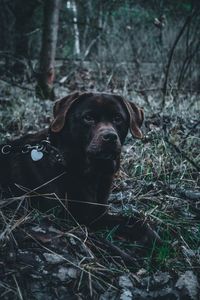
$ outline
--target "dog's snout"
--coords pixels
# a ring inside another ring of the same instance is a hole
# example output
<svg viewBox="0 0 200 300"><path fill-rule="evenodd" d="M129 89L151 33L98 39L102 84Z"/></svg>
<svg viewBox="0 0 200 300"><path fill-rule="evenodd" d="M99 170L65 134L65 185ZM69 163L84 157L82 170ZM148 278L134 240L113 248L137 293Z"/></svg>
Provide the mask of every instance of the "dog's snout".
<svg viewBox="0 0 200 300"><path fill-rule="evenodd" d="M114 132L105 132L102 136L103 141L108 142L116 142L118 138L117 134Z"/></svg>

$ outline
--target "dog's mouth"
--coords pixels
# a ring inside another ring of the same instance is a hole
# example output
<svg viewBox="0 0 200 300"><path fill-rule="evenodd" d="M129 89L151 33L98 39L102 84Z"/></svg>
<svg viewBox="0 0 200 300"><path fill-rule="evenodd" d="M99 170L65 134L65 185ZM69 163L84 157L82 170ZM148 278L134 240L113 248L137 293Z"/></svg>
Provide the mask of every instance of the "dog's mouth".
<svg viewBox="0 0 200 300"><path fill-rule="evenodd" d="M88 152L87 154L89 169L95 171L95 173L103 173L112 174L116 172L118 168L118 164L120 153L119 151L109 152L104 151L100 151L98 152Z"/></svg>
<svg viewBox="0 0 200 300"><path fill-rule="evenodd" d="M88 170L95 173L114 174L117 170L119 167L119 160L121 152L121 146L120 142L115 142L111 143L107 142L97 143L90 143L86 151Z"/></svg>
<svg viewBox="0 0 200 300"><path fill-rule="evenodd" d="M100 160L105 161L103 160L109 161L116 160L117 158L117 153L113 153L99 152L100 153L96 153L90 156L90 158L93 158L95 160Z"/></svg>
<svg viewBox="0 0 200 300"><path fill-rule="evenodd" d="M87 154L89 160L96 161L112 161L117 160L120 154L120 153L119 149L118 151L107 151L103 150L105 151L88 151Z"/></svg>

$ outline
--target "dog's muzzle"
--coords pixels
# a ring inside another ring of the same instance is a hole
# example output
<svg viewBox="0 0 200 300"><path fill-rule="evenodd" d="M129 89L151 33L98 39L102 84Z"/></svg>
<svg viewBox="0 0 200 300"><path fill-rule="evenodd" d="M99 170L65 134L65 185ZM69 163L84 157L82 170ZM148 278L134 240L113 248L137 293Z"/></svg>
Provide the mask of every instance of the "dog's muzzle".
<svg viewBox="0 0 200 300"><path fill-rule="evenodd" d="M98 160L114 160L118 158L121 152L121 144L117 133L113 130L100 130L93 138L89 145L87 149L87 154L89 159Z"/></svg>

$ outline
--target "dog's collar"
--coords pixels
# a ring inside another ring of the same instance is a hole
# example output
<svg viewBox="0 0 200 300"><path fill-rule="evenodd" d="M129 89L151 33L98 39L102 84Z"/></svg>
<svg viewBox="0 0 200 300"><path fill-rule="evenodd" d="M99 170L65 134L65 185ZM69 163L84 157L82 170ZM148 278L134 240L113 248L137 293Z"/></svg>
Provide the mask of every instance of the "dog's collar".
<svg viewBox="0 0 200 300"><path fill-rule="evenodd" d="M41 160L44 156L45 154L49 154L52 159L56 162L62 165L65 165L65 161L63 157L63 156L58 149L51 145L49 138L47 136L47 139L41 141L36 144L27 144L20 146L22 145L8 144L10 143L6 144L0 146L0 156L4 157L8 157L13 154L19 154L26 155L30 154L30 156L33 161L37 161Z"/></svg>

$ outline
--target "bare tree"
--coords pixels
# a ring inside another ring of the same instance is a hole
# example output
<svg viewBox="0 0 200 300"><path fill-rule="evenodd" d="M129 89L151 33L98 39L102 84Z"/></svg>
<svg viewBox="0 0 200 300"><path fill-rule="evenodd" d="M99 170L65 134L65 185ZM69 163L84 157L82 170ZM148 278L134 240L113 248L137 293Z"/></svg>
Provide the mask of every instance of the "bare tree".
<svg viewBox="0 0 200 300"><path fill-rule="evenodd" d="M44 16L43 29L42 44L40 58L40 71L38 75L38 83L36 89L37 94L42 98L48 98L53 99L54 97L53 87L53 83L55 75L55 58L57 39L58 29L59 13L61 4L61 0L45 0L44 5Z"/></svg>
<svg viewBox="0 0 200 300"><path fill-rule="evenodd" d="M74 0L70 0L72 1L67 1L67 7L72 10L73 14L74 32L74 54L78 56L80 56L80 43L79 30L77 22L78 21L77 12L77 8L76 1Z"/></svg>

